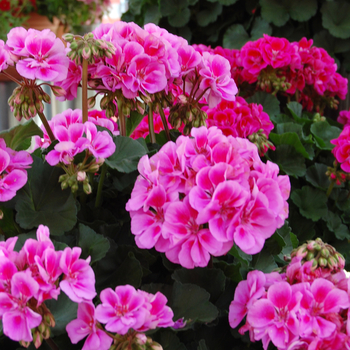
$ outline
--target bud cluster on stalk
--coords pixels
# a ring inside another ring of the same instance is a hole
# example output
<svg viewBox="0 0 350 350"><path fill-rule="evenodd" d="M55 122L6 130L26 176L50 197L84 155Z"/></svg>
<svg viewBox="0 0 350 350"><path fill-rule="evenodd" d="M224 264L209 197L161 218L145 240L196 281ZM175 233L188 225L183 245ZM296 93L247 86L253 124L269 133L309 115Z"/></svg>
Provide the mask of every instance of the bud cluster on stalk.
<svg viewBox="0 0 350 350"><path fill-rule="evenodd" d="M345 265L345 260L343 256L332 246L328 244L323 242L319 237L315 240L308 241L299 247L293 250L291 254L291 258L296 257L300 257L302 258L301 262L304 263L308 261L312 261L312 267L314 270L318 268L326 268L333 272L337 272L343 270Z"/></svg>
<svg viewBox="0 0 350 350"><path fill-rule="evenodd" d="M94 64L100 58L104 57L111 58L115 53L115 48L113 44L104 40L100 39L95 39L93 33L88 33L83 36L75 35L68 33L63 36L63 38L66 42L70 44L69 47L70 50L67 55L72 60L78 65L81 65L84 59L88 61L89 64Z"/></svg>
<svg viewBox="0 0 350 350"><path fill-rule="evenodd" d="M50 104L51 100L50 96L46 93L43 90L40 86L34 85L23 85L15 88L13 92L8 101L11 110L14 114L15 118L20 122L23 117L28 120L35 117L38 112L43 113L44 109L43 101Z"/></svg>
<svg viewBox="0 0 350 350"><path fill-rule="evenodd" d="M154 341L149 337L143 334L133 332L125 335L116 335L116 339L114 343L109 350L163 350L162 346L158 343Z"/></svg>
<svg viewBox="0 0 350 350"><path fill-rule="evenodd" d="M338 169L338 165L339 165L337 161L334 161L333 166L334 167L329 167L327 168L326 177L327 175L330 179L330 181L333 181L337 184L335 185L340 185L345 182L348 181L350 181L350 173L346 173L341 170Z"/></svg>
<svg viewBox="0 0 350 350"><path fill-rule="evenodd" d="M262 156L266 153L268 149L275 150L275 146L268 139L263 129L259 129L258 132L252 134L248 136L249 141L250 141L256 145L258 149L260 155Z"/></svg>

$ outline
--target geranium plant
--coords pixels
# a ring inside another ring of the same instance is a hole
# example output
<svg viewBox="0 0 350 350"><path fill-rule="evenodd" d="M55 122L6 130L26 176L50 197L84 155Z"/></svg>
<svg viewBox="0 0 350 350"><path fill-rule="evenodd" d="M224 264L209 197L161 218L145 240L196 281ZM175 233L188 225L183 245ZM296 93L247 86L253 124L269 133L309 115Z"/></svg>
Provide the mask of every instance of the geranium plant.
<svg viewBox="0 0 350 350"><path fill-rule="evenodd" d="M0 41L0 71L18 84L8 102L15 118L26 122L0 134L1 177L0 308L1 330L0 345L7 349L22 347L95 350L146 349L187 349L260 348L272 345L282 349L319 348L325 344L347 344L346 314L350 304L343 270L349 255L348 232L348 127L341 133L342 125L323 116L325 106L337 107L337 98L346 96L345 82L326 53L304 40L298 43L267 36L250 44L240 52L189 45L187 41L151 24L141 28L133 23L103 24L84 36L65 34L67 47L48 30L14 28L8 33L6 42ZM74 99L82 88L82 109L66 110L47 121L44 110L54 94L58 100ZM299 244L318 235L325 241L308 242L292 253L292 262L285 258ZM12 78L7 69L14 66L22 79ZM32 119L37 114L43 123L39 128ZM246 316L246 324L238 331L234 330ZM49 86L52 96L43 91L43 85ZM316 300L322 288L324 299ZM263 323L258 319L268 310ZM101 106L95 106L99 94ZM345 111L339 120L345 122ZM315 334L313 322L319 326ZM250 339L243 334L250 330Z"/></svg>

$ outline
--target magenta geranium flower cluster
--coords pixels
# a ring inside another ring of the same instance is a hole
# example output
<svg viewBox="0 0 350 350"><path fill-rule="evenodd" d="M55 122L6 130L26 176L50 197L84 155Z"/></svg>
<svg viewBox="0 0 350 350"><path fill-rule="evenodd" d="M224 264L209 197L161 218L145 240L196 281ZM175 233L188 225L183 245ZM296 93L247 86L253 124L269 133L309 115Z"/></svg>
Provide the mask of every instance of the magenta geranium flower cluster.
<svg viewBox="0 0 350 350"><path fill-rule="evenodd" d="M336 159L337 162L339 163L342 170L348 173L350 173L350 126L348 125L347 125L340 134L338 138L330 141L331 143L335 145L335 146L332 151L333 154Z"/></svg>
<svg viewBox="0 0 350 350"><path fill-rule="evenodd" d="M176 141L165 144L158 153L150 158L146 155L140 160L138 168L140 173L126 207L131 217L131 230L139 247L148 249L152 248L165 253L168 259L187 268L202 267L207 266L211 255L218 256L226 254L235 242L246 254L255 254L261 250L265 242L284 222L288 215L287 199L289 195L290 185L288 176L278 176L279 167L269 161L265 165L259 157L256 146L244 139L223 135L222 131L215 127L207 128L192 128L191 137L181 136Z"/></svg>
<svg viewBox="0 0 350 350"><path fill-rule="evenodd" d="M263 38L248 42L239 50L224 49L220 47L212 49L203 45L198 45L197 50L203 52L207 51L221 55L230 61L232 76L240 88L243 83L255 84L257 89L273 93L279 92L287 96L292 96L308 110L320 108L322 99L328 99L332 107L336 107L337 102L334 97L345 99L347 92L347 79L337 73L337 66L333 58L322 48L313 46L313 40L304 38L297 42L290 42L284 38L273 37L264 34Z"/></svg>
<svg viewBox="0 0 350 350"><path fill-rule="evenodd" d="M27 172L25 169L29 168L33 161L32 157L30 155L27 151L15 151L10 148L6 146L4 139L0 138L0 202L4 202L11 199L15 196L17 191L25 185L27 181Z"/></svg>
<svg viewBox="0 0 350 350"><path fill-rule="evenodd" d="M231 328L236 328L245 317L245 324L238 330L242 334L248 331L252 342L262 340L264 350L266 350L271 342L278 350L286 349L290 350L303 349L330 349L334 350L349 349L350 325L348 320L350 307L349 288L349 280L344 271L345 261L338 255L331 257L329 251L322 249L320 251L321 256L320 260L325 260L323 267L317 267L314 260L303 262L303 255L297 254L291 261L283 273L274 272L266 274L260 271L249 272L246 280L240 282L236 288L234 297L229 310L229 320Z"/></svg>
<svg viewBox="0 0 350 350"><path fill-rule="evenodd" d="M85 260L80 258L82 251L80 247L66 248L62 251L56 251L51 240L48 227L40 225L37 231L37 239L28 239L18 253L14 249L18 237L10 238L0 244L0 317L2 321L4 334L13 340L24 342L34 341L36 347L40 346L42 339L50 336L50 327L54 326L54 318L43 302L50 299L57 299L61 290L74 302L78 303L78 318L67 325L67 332L73 344L88 336L83 350L108 350L113 341L113 335L106 333L100 323L104 324L107 331L121 335L125 335L131 329L139 333L158 327L169 327L174 326L172 310L166 305L167 300L163 294L159 292L154 295L134 288L128 285L116 287L115 291L109 288L102 291L100 297L102 303L95 308L92 302L96 295L95 286L95 276L90 264L90 257Z"/></svg>

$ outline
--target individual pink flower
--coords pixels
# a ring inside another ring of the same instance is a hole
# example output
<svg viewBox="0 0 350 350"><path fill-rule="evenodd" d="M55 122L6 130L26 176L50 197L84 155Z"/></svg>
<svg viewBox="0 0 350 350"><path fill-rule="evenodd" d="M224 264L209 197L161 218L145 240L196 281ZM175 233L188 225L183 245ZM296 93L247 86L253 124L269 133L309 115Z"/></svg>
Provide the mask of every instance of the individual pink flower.
<svg viewBox="0 0 350 350"><path fill-rule="evenodd" d="M295 340L299 334L299 321L296 314L302 294L299 292L293 292L291 286L286 282L278 282L270 287L268 290L266 299L261 299L255 302L253 306L249 310L247 316L247 321L254 329L255 340L261 340L266 334L274 345L281 349L286 348L288 344ZM266 350L269 340L264 345L264 349Z"/></svg>
<svg viewBox="0 0 350 350"><path fill-rule="evenodd" d="M0 40L0 72L6 70L11 62L10 60L10 56L7 49L6 50L5 44L3 40Z"/></svg>
<svg viewBox="0 0 350 350"><path fill-rule="evenodd" d="M350 125L350 111L340 111L339 115L337 119L337 121L341 124L343 124L345 126Z"/></svg>
<svg viewBox="0 0 350 350"><path fill-rule="evenodd" d="M346 172L350 172L350 126L345 126L344 130L341 132L338 138L330 141L331 143L335 145L335 146L332 151L332 152L336 159L340 164L341 169Z"/></svg>
<svg viewBox="0 0 350 350"><path fill-rule="evenodd" d="M91 300L96 296L95 287L95 276L90 264L90 258L85 260L79 259L82 250L78 247L71 248L67 247L62 253L59 265L64 275L63 279L60 283L60 287L67 295L71 300L78 303L87 300L87 301Z"/></svg>
<svg viewBox="0 0 350 350"><path fill-rule="evenodd" d="M30 79L38 79L48 81L61 81L66 78L68 70L69 61L65 53L65 48L63 43L60 39L56 38L55 34L48 29L44 29L43 31L38 31L34 29L29 29L24 42L25 47L27 54L25 58L18 61L16 67L17 71L24 77Z"/></svg>
<svg viewBox="0 0 350 350"><path fill-rule="evenodd" d="M87 338L81 350L108 350L113 342L113 338L108 335L101 329L96 326L95 309L94 305L90 302L82 302L78 304L77 319L74 320L68 323L66 327L66 330L70 339L73 344L77 344L81 340L87 336Z"/></svg>
<svg viewBox="0 0 350 350"><path fill-rule="evenodd" d="M229 322L231 327L234 328L238 326L252 306L254 302L262 297L265 292L265 288L264 287L266 279L265 275L260 271L252 271L248 273L246 280L239 282L239 283L235 290L234 299L231 303L229 309Z"/></svg>
<svg viewBox="0 0 350 350"><path fill-rule="evenodd" d="M4 334L13 340L18 341L33 341L31 329L37 327L41 323L42 317L31 309L27 304L32 297L35 297L39 289L39 285L31 276L31 272L29 270L17 272L13 275L11 281L11 294L0 292L0 317L2 317L3 329Z"/></svg>
<svg viewBox="0 0 350 350"><path fill-rule="evenodd" d="M100 297L102 304L97 306L95 314L97 320L105 325L106 330L123 335L127 333L131 328L136 329L141 327L149 316L149 311L144 307L145 303L145 297L136 291L135 288L129 285L117 286L114 292L110 287L101 292Z"/></svg>

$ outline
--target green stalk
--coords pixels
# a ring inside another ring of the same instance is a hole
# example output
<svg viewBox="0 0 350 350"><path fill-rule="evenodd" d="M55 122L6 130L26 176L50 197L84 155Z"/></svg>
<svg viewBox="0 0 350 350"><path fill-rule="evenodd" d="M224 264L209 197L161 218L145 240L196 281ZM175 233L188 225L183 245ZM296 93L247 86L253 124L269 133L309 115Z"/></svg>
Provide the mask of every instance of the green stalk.
<svg viewBox="0 0 350 350"><path fill-rule="evenodd" d="M170 135L170 133L167 121L165 116L164 111L161 105L161 103L159 103L159 111L162 121L166 135L166 136L169 142L171 140Z"/></svg>
<svg viewBox="0 0 350 350"><path fill-rule="evenodd" d="M42 112L40 112L37 108L37 112L41 121L43 124L49 137L51 141L52 142L56 140L56 139L48 122L46 118Z"/></svg>
<svg viewBox="0 0 350 350"><path fill-rule="evenodd" d="M98 184L97 195L96 194L95 208L99 208L101 206L102 200L102 191L104 183L105 176L107 171L107 167L106 163L104 163L101 168L101 172L100 179Z"/></svg>
<svg viewBox="0 0 350 350"><path fill-rule="evenodd" d="M126 123L125 116L123 112L123 101L120 99L117 100L118 109L119 125L120 131L120 135L123 136L127 136L126 133Z"/></svg>
<svg viewBox="0 0 350 350"><path fill-rule="evenodd" d="M82 119L84 124L87 120L88 122L88 103L87 105L88 99L88 89L87 85L88 75L88 61L85 59L83 59L82 81Z"/></svg>
<svg viewBox="0 0 350 350"><path fill-rule="evenodd" d="M151 143L156 143L156 138L154 129L153 112L153 106L151 101L150 103L148 103L149 110L148 113L148 117L149 131L150 139Z"/></svg>
<svg viewBox="0 0 350 350"><path fill-rule="evenodd" d="M332 180L326 194L327 197L329 197L332 191L335 184L335 180Z"/></svg>
<svg viewBox="0 0 350 350"><path fill-rule="evenodd" d="M45 339L46 343L49 345L52 350L59 350L59 348L56 344L56 342L55 344L51 338L47 338L49 339Z"/></svg>

